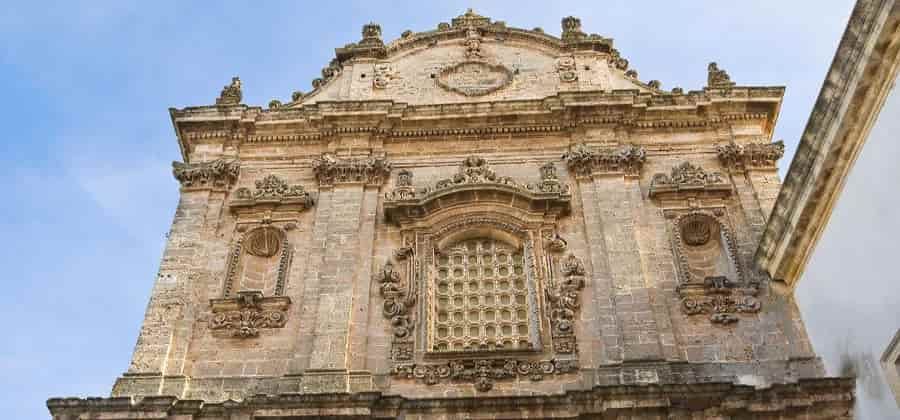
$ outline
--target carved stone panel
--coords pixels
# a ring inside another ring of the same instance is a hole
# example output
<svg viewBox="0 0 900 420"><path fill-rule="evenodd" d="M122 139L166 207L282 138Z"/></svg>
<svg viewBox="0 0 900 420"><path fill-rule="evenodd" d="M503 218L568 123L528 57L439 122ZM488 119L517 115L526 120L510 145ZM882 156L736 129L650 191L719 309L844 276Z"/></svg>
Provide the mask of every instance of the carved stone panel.
<svg viewBox="0 0 900 420"><path fill-rule="evenodd" d="M440 72L436 80L437 84L444 89L467 96L483 96L498 90L510 84L513 77L513 72L504 66L497 64L489 64L478 61L467 61L449 67Z"/></svg>
<svg viewBox="0 0 900 420"><path fill-rule="evenodd" d="M428 385L435 385L441 383L470 383L479 391L485 392L491 390L496 381L513 380L520 378L526 378L532 381L541 381L547 376L559 375L577 372L578 368L577 360L543 360L537 361L506 358L499 359L460 359L438 364L402 364L394 366L392 373L394 377L406 379L417 379Z"/></svg>
<svg viewBox="0 0 900 420"><path fill-rule="evenodd" d="M260 291L242 291L234 298L213 299L211 302L212 314L209 324L209 328L214 331L223 331L231 336L239 338L257 337L262 329L281 328L286 324L287 318L286 310L291 302L290 298L281 296L271 297L264 297Z"/></svg>

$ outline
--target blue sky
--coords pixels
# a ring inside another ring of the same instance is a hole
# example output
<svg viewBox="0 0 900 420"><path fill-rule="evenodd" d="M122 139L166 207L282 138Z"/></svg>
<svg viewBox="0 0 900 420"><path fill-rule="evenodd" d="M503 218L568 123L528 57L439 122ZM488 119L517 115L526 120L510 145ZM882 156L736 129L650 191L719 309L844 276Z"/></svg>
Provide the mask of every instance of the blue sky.
<svg viewBox="0 0 900 420"><path fill-rule="evenodd" d="M851 9L850 0L721 2L717 1L652 2L628 1L555 2L524 0L514 2L299 2L295 1L231 2L154 1L32 2L6 7L0 18L0 91L5 153L0 154L0 185L8 197L0 207L0 226L7 242L2 257L5 279L0 299L0 316L8 322L0 348L0 361L5 379L0 382L0 407L12 419L47 418L44 400L50 396L107 396L113 380L127 368L177 199L177 185L170 175L170 161L181 159L166 108L210 104L233 74L242 77L245 103L263 105L274 98L286 101L293 90L310 90L310 82L333 55L334 48L359 39L361 25L370 21L381 23L386 41L397 37L404 29L427 30L469 8L515 27L543 27L548 33L559 34L560 17L579 15L586 31L608 35L644 80L660 79L665 87L702 88L708 61L717 61L739 84L788 86L776 136L785 139L791 157Z"/></svg>

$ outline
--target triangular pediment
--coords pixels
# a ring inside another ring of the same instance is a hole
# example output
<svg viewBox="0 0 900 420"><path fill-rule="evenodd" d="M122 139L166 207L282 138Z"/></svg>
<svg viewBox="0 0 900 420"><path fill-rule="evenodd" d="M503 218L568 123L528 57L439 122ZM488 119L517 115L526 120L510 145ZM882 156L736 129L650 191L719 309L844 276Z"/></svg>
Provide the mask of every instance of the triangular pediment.
<svg viewBox="0 0 900 420"><path fill-rule="evenodd" d="M582 32L579 19L570 17L563 19L562 37L550 36L538 28L527 30L508 27L503 23L475 14L471 10L447 23L440 24L436 30L417 33L407 31L398 39L386 44L382 41L380 26L373 24L364 25L362 40L337 49L335 60L321 72L323 77L313 81L313 92L295 95L292 106L331 101L389 100L411 104L448 103L540 99L564 92L634 90L642 92L659 92L658 85L639 81L636 72L628 68L628 62L613 48L611 39Z"/></svg>

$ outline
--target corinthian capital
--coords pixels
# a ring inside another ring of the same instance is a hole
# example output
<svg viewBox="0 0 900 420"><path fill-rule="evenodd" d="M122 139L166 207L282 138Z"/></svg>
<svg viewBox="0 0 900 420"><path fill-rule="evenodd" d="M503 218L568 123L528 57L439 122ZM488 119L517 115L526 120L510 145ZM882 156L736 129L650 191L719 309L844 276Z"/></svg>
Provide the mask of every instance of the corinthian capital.
<svg viewBox="0 0 900 420"><path fill-rule="evenodd" d="M212 189L226 189L236 181L239 173L240 166L238 161L234 160L217 159L212 161L195 163L191 163L173 162L173 175L181 184L183 188L201 189L205 188Z"/></svg>
<svg viewBox="0 0 900 420"><path fill-rule="evenodd" d="M595 173L622 173L628 175L638 175L643 164L646 159L646 153L643 147L627 144L615 148L599 149L593 149L584 144L578 144L562 156L568 167L576 176L588 176Z"/></svg>
<svg viewBox="0 0 900 420"><path fill-rule="evenodd" d="M321 157L314 159L312 167L320 187L328 187L338 184L360 183L372 186L381 186L389 177L392 165L386 158L372 156L361 158L339 158L325 152Z"/></svg>

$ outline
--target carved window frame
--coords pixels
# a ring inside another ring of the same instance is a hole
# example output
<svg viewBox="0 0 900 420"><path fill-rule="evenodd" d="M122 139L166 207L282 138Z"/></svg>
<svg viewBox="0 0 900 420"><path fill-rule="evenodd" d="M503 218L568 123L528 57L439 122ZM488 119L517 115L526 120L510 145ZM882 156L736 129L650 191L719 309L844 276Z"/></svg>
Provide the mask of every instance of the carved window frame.
<svg viewBox="0 0 900 420"><path fill-rule="evenodd" d="M416 379L431 384L447 381L474 382L477 390L489 390L494 379L526 377L539 381L544 374L564 374L577 370L577 349L573 325L580 292L585 283L585 270L579 259L569 254L575 265L562 261L567 242L558 235L557 219L569 213L569 188L559 181L553 164L542 165L540 173L541 182L537 184L522 184L494 173L481 157L469 157L463 163L458 174L424 189L413 188L411 170L399 171L395 189L385 194L385 217L400 226L401 246L376 278L381 284L384 313L395 331L391 350L392 374L395 378ZM450 245L472 238L487 238L498 240L522 251L529 312L529 332L534 338L532 349L470 349L466 351L433 351L435 294L437 275L435 264L438 252Z"/></svg>

